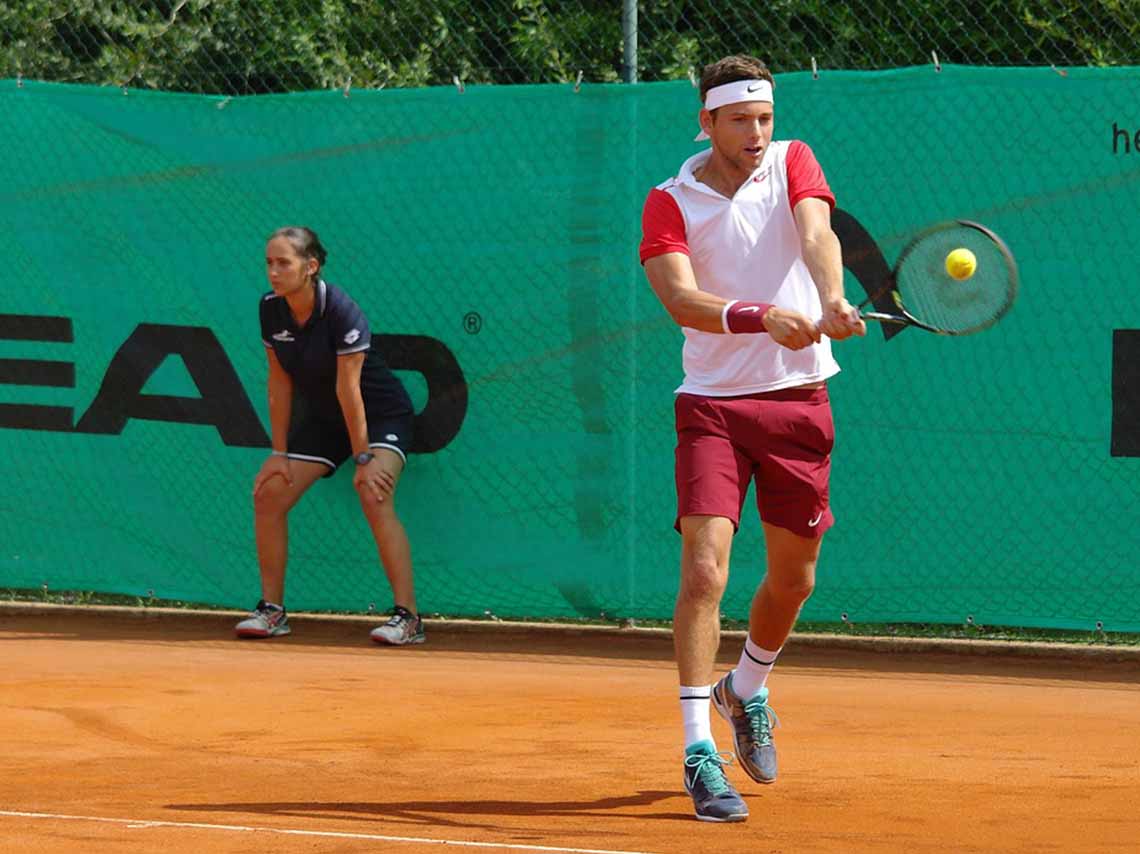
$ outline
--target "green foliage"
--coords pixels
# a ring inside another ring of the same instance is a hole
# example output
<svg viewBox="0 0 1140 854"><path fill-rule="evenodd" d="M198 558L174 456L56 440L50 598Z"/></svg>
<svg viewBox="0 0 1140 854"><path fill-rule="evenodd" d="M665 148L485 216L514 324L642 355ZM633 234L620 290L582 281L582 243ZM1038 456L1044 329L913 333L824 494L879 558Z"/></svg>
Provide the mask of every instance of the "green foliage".
<svg viewBox="0 0 1140 854"><path fill-rule="evenodd" d="M231 94L352 87L417 86L449 83L454 75L469 83L566 82L581 72L588 81L619 80L623 42L620 0L226 0L11 0L0 6L0 78L22 76L49 80ZM1133 63L1140 34L1140 5L1134 0L1094 0L1080 4L1059 0L849 0L772 0L764 5L720 3L715 0L639 0L639 79L681 79L710 60L730 53L749 52L766 59L775 71L802 70L815 58L821 68L882 68L926 63L933 49L944 62L989 65L1112 65Z"/></svg>

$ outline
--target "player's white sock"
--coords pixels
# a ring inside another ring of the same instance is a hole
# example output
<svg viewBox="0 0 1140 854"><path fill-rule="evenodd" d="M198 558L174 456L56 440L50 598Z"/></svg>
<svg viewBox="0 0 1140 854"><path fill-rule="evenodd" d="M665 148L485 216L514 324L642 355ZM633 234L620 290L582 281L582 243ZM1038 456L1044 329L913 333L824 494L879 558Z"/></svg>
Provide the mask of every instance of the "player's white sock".
<svg viewBox="0 0 1140 854"><path fill-rule="evenodd" d="M710 718L710 685L701 686L680 686L680 703L682 714L684 733L684 743L686 748L695 743L704 740L713 741Z"/></svg>
<svg viewBox="0 0 1140 854"><path fill-rule="evenodd" d="M748 637L745 646L731 680L733 693L743 700L748 700L763 688L781 650L772 651L761 648Z"/></svg>

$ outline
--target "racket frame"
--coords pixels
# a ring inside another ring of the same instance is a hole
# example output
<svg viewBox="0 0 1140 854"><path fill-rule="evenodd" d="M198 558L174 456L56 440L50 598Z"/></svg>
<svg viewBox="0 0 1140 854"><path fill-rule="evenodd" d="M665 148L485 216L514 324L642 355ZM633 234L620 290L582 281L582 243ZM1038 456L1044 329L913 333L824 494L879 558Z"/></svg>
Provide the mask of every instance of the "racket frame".
<svg viewBox="0 0 1140 854"><path fill-rule="evenodd" d="M958 219L939 223L926 228L909 241L900 254L893 267L885 285L859 304L860 317L866 320L916 327L932 333L951 336L972 334L994 326L1009 310L1015 301L1019 287L1019 273L1015 259L1004 241L992 230L974 221ZM959 330L945 329L928 324L911 314L906 308L896 287L898 272L907 258L920 243L931 235L952 227L964 227L977 230L992 242L1003 256L1009 275L1006 291L1006 301L995 315L984 323ZM863 311L865 307L889 292L898 310L898 314L875 311Z"/></svg>

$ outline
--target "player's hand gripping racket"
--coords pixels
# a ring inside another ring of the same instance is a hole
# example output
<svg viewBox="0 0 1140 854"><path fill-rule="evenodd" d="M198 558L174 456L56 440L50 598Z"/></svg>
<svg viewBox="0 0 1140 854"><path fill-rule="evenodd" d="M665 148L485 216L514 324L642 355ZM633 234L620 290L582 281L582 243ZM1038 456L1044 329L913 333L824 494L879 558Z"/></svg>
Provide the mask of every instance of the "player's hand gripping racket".
<svg viewBox="0 0 1140 854"><path fill-rule="evenodd" d="M907 325L944 335L964 335L981 331L997 323L1011 308L1016 297L1019 281L1016 263L1007 246L994 232L976 222L957 220L938 224L921 232L903 249L885 286L858 305L861 318L887 323ZM890 293L897 308L897 314L863 310L885 293Z"/></svg>

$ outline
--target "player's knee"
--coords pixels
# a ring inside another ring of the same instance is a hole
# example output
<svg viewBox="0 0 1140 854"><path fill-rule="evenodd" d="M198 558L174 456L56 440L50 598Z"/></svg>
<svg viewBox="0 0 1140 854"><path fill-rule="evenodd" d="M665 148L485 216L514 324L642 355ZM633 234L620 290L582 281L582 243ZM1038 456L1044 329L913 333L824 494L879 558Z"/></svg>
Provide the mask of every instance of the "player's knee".
<svg viewBox="0 0 1140 854"><path fill-rule="evenodd" d="M366 486L357 488L358 497L363 511L368 518L381 525L389 524L396 519L395 500L393 495L385 495L383 500L378 500L375 492Z"/></svg>
<svg viewBox="0 0 1140 854"><path fill-rule="evenodd" d="M811 596L814 590L814 577L803 577L783 580L778 582L774 581L769 577L768 581L771 591L776 598L789 603L802 604Z"/></svg>
<svg viewBox="0 0 1140 854"><path fill-rule="evenodd" d="M253 500L255 513L261 515L276 515L285 513L289 509L287 485L280 481L280 478L274 478L263 485L254 496Z"/></svg>
<svg viewBox="0 0 1140 854"><path fill-rule="evenodd" d="M367 509L375 506L382 509L384 505L389 505L394 504L394 495L383 493L383 500L378 500L378 496L377 492L373 487L366 483L353 484L362 505Z"/></svg>
<svg viewBox="0 0 1140 854"><path fill-rule="evenodd" d="M680 592L682 597L691 601L719 601L723 595L727 582L727 572L716 563L715 559L698 559L689 562L683 567Z"/></svg>

